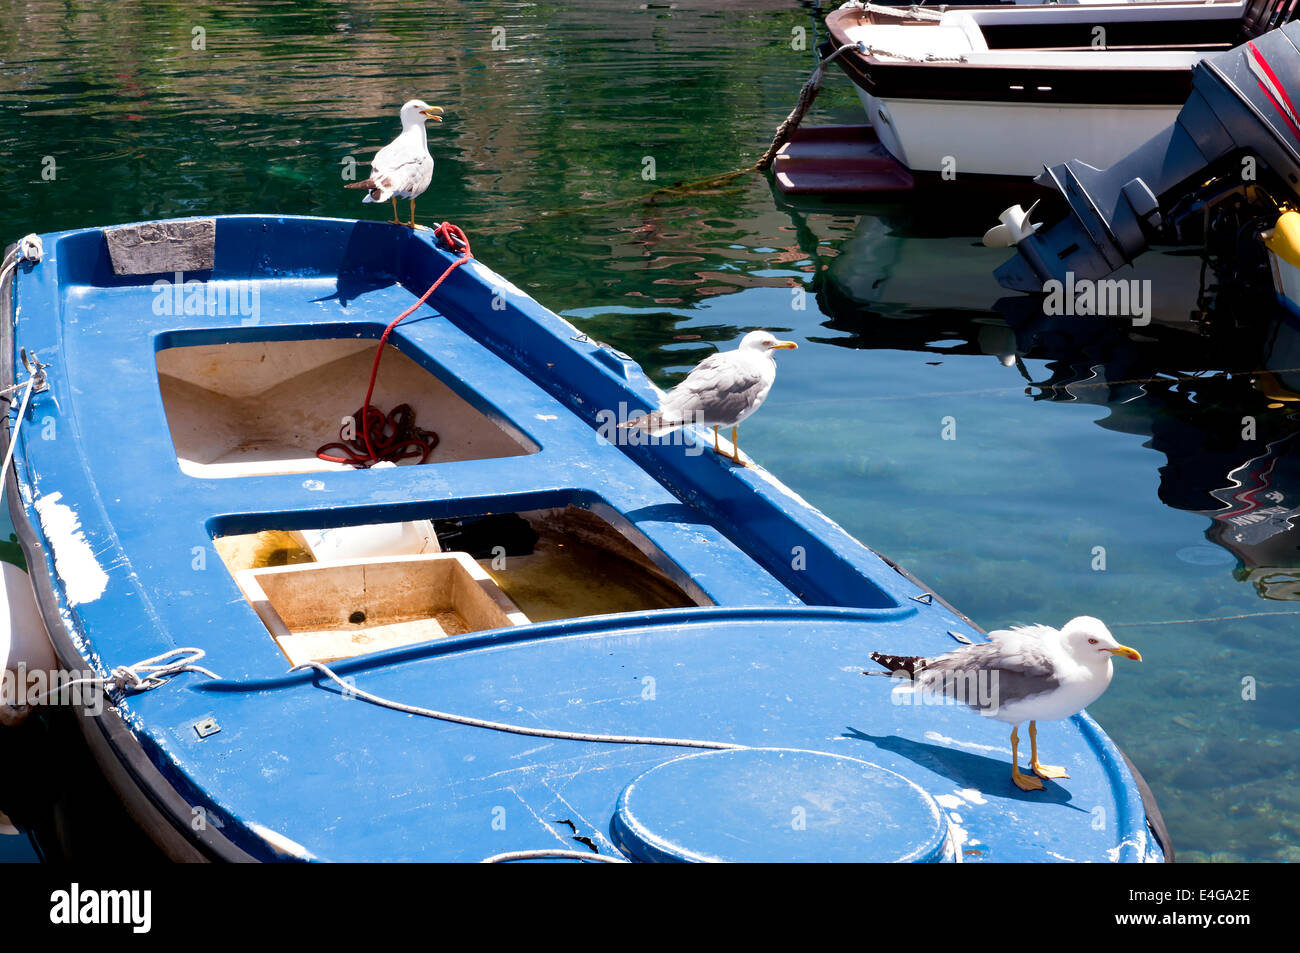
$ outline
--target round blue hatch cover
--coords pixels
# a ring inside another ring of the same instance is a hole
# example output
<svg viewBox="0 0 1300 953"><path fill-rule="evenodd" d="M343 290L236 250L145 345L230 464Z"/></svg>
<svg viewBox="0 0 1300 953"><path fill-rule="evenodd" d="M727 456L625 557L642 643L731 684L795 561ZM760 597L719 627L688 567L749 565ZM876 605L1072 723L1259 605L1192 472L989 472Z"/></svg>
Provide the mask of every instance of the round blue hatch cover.
<svg viewBox="0 0 1300 953"><path fill-rule="evenodd" d="M869 762L822 752L786 749L738 749L692 754L661 764L641 775L621 791L611 828L620 847L634 859L644 861L746 862L885 861L932 862L949 859L947 821L937 803L920 787L896 773Z"/></svg>

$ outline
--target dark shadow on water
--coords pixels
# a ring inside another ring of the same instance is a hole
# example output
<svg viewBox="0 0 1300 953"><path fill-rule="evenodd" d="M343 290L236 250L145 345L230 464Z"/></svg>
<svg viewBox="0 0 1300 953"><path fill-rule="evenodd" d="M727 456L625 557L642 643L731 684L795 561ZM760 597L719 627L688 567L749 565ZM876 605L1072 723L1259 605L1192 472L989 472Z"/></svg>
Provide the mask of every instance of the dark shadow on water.
<svg viewBox="0 0 1300 953"><path fill-rule="evenodd" d="M0 855L0 861L37 859L57 863L79 862L104 863L106 858L127 858L132 865L155 865L167 860L129 817L124 807L97 767L70 712L51 708L31 715L22 725L0 729L0 802L0 808L33 844L30 858L16 836Z"/></svg>
<svg viewBox="0 0 1300 953"><path fill-rule="evenodd" d="M870 743L881 749L903 757L930 771L948 778L958 787L976 789L987 795L991 792L998 792L997 797L1041 804L1046 803L1057 804L1085 813L1084 809L1070 804L1071 796L1068 790L1052 780L1044 780L1044 789L1040 791L1024 792L1015 787L1010 780L1010 766L1006 760L954 750L947 747L919 742L891 735L876 736L848 726L842 737Z"/></svg>

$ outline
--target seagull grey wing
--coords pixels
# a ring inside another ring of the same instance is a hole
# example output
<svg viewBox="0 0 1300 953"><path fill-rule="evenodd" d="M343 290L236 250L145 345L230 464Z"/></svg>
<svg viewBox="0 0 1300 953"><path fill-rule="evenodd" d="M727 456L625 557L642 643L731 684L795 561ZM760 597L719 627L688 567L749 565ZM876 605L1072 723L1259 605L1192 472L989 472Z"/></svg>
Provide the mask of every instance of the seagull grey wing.
<svg viewBox="0 0 1300 953"><path fill-rule="evenodd" d="M665 398L664 407L684 419L711 425L730 426L742 420L761 404L772 383L753 371L745 362L736 360L732 353L714 354L702 362Z"/></svg>
<svg viewBox="0 0 1300 953"><path fill-rule="evenodd" d="M918 680L918 687L925 692L948 697L988 713L1060 687L1056 668L1047 652L1032 639L1006 639L963 648L930 661Z"/></svg>

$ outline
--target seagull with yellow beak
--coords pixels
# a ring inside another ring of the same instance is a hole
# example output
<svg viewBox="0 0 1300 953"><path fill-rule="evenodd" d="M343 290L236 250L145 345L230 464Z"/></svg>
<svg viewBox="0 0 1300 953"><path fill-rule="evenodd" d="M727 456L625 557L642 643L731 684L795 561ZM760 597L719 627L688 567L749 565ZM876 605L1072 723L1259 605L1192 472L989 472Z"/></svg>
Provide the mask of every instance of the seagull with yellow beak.
<svg viewBox="0 0 1300 953"><path fill-rule="evenodd" d="M776 367L773 355L776 350L798 348L796 342L779 340L767 330L756 330L745 335L737 349L711 355L695 367L686 378L664 397L659 410L630 420L619 426L644 430L654 436L659 436L693 423L711 426L714 432L714 452L723 455L718 443L718 428L723 425L732 427L732 461L743 466L748 466L739 458L738 425L758 409L766 398L775 380Z"/></svg>
<svg viewBox="0 0 1300 953"><path fill-rule="evenodd" d="M1142 658L1136 650L1118 643L1103 623L1094 617L1075 617L1059 630L1043 625L1025 626L990 632L988 642L966 646L935 658L896 656L872 652L870 657L892 673L910 678L910 683L896 690L946 696L978 710L981 715L1012 724L1012 782L1023 791L1043 790L1042 779L1068 778L1065 768L1039 763L1036 721L1063 719L1078 713L1102 695L1112 679L1112 659L1117 656L1141 662ZM1021 774L1018 764L1018 725L1028 719L1031 744L1031 768L1036 777Z"/></svg>
<svg viewBox="0 0 1300 953"><path fill-rule="evenodd" d="M346 188L369 190L362 202L375 203L391 200L393 204L393 224L406 224L415 228L414 200L426 190L430 183L435 161L429 153L425 123L428 118L441 123L441 107L427 105L421 100L410 100L400 110L402 130L399 136L377 153L371 163L371 176L364 181L348 184ZM410 199L410 223L400 223L397 209L397 197Z"/></svg>

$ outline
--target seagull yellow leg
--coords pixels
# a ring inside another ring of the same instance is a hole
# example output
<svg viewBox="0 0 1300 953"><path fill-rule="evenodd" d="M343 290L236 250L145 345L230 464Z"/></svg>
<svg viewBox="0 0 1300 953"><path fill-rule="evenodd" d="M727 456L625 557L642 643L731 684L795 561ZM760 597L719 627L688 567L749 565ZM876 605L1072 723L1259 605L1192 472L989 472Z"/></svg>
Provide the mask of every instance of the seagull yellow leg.
<svg viewBox="0 0 1300 953"><path fill-rule="evenodd" d="M1043 782L1032 776L1021 774L1018 767L1018 736L1017 731L1018 725L1011 732L1012 756L1012 782L1023 791L1042 790L1044 787Z"/></svg>
<svg viewBox="0 0 1300 953"><path fill-rule="evenodd" d="M1065 778L1069 777L1065 768L1060 766L1042 765L1038 759L1036 736L1036 724L1032 719L1029 723L1029 730L1031 741L1031 768L1039 777L1048 779Z"/></svg>
<svg viewBox="0 0 1300 953"><path fill-rule="evenodd" d="M390 224L401 224L398 212L396 200L395 196L392 196L391 199L393 207L393 219Z"/></svg>
<svg viewBox="0 0 1300 953"><path fill-rule="evenodd" d="M719 437L718 432L718 426L715 425L713 428L715 437L714 444L714 452L720 456L721 452L718 441Z"/></svg>
<svg viewBox="0 0 1300 953"><path fill-rule="evenodd" d="M413 229L416 225L415 221L414 198L410 198L410 220L409 224Z"/></svg>
<svg viewBox="0 0 1300 953"><path fill-rule="evenodd" d="M733 445L732 458L734 462L743 466L748 466L739 458L738 431L738 426L733 426L732 431L732 443Z"/></svg>

